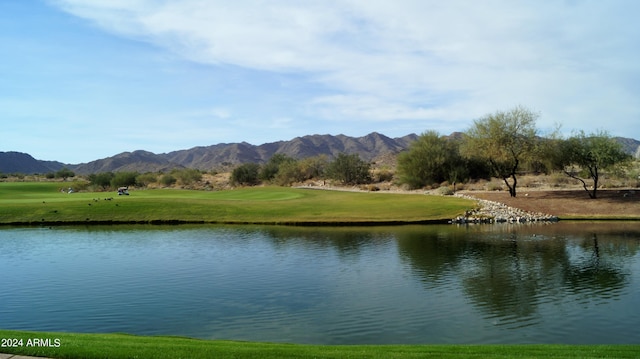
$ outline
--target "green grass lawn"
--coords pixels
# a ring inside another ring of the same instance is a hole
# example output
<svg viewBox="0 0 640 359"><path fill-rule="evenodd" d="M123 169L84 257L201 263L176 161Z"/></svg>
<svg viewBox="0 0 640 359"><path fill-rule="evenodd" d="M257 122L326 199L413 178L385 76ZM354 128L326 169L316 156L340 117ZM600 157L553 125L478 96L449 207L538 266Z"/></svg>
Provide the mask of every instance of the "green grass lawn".
<svg viewBox="0 0 640 359"><path fill-rule="evenodd" d="M586 358L637 358L640 353L640 345L353 345L331 346L204 340L179 337L139 336L120 334L96 334L50 333L0 330L0 339L22 339L22 346L0 348L0 353L5 353L62 358L96 359L101 358L138 358L171 359L186 358L190 359L207 358L371 358ZM35 343L34 339L45 339L44 343L52 346L26 346Z"/></svg>
<svg viewBox="0 0 640 359"><path fill-rule="evenodd" d="M2 182L0 186L0 224L68 223L91 222L103 223L136 222L142 223L167 222L285 224L359 224L410 223L448 220L475 206L473 201L452 197L430 196L419 194L361 193L286 188L282 187L254 187L223 191L204 191L165 189L147 190L132 190L130 196L119 196L114 192L91 192L61 193L60 188L73 187L73 184L58 182Z"/></svg>

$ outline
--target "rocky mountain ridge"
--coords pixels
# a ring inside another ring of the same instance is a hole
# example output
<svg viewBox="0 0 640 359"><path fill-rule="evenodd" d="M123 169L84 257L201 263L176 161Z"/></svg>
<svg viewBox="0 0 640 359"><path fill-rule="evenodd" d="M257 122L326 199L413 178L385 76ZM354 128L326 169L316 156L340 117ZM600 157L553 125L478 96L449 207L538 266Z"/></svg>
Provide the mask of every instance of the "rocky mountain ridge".
<svg viewBox="0 0 640 359"><path fill-rule="evenodd" d="M245 142L237 143L222 143L209 146L201 146L159 154L143 150L120 153L110 157L79 164L65 164L58 162L38 161L28 154L0 152L0 173L21 173L28 174L54 172L65 166L78 174L127 171L148 172L169 171L176 168L191 168L203 170L210 170L248 162L265 163L273 154L280 153L298 159L319 155L325 155L331 159L339 153L357 154L366 161L371 161L378 157L394 155L406 149L419 136L412 134L398 138L393 138L374 132L362 137L352 137L344 135L308 135L290 140L254 145ZM14 159L15 154L23 155L18 159Z"/></svg>
<svg viewBox="0 0 640 359"><path fill-rule="evenodd" d="M371 161L377 157L392 154L396 154L408 148L409 144L416 139L417 135L413 134L398 138L391 138L375 132L362 137L353 137L342 135L312 135L297 137L292 140L253 145L246 142L236 143L224 143L208 146L200 146L189 149L160 154L155 154L145 151L125 152L112 157L69 167L79 174L85 174L112 171L130 171L147 172L166 171L176 168L190 168L204 170L210 170L222 167L251 162L256 163L265 163L272 156L277 153L286 155L298 159L319 155L325 155L329 158L333 158L339 153L357 154L366 161Z"/></svg>
<svg viewBox="0 0 640 359"><path fill-rule="evenodd" d="M21 173L25 174L42 173L46 173L56 171L64 167L64 163L53 161L46 161L38 160L26 153L11 151L6 152L0 152L0 173Z"/></svg>
<svg viewBox="0 0 640 359"><path fill-rule="evenodd" d="M215 169L228 168L237 164L250 162L263 163L276 153L281 153L297 159L320 155L325 155L331 159L340 153L357 154L366 161L373 161L380 158L389 158L407 149L411 143L417 139L419 135L413 134L397 138L391 138L376 132L360 137L352 137L344 135L309 135L295 138L288 141L280 141L256 145L245 142L237 143L222 143L209 146L201 146L159 154L141 150L120 153L110 157L80 164L66 164L55 161L40 161L25 153L15 152L0 152L0 173L21 173L26 174L54 172L64 167L68 168L79 174L126 171L147 172L169 171L173 169L191 168L209 171ZM616 138L630 155L636 153L640 145L640 141L628 138ZM461 133L452 133L450 137L457 137Z"/></svg>

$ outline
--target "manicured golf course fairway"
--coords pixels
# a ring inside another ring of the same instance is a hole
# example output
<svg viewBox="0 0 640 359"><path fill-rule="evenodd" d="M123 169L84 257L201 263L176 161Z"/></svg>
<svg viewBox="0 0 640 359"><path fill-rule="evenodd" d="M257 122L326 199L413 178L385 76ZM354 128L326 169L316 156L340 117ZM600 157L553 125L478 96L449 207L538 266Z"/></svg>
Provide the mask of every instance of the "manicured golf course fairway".
<svg viewBox="0 0 640 359"><path fill-rule="evenodd" d="M103 358L119 359L130 358L178 359L219 358L393 358L583 358L637 358L640 353L640 346L636 345L353 345L331 346L226 341L190 339L181 337L137 336L122 334L95 334L49 333L0 330L0 338L9 339L13 342L22 340L22 344L11 348L0 348L0 352L16 354L62 358L94 359ZM37 338L39 346L33 346Z"/></svg>
<svg viewBox="0 0 640 359"><path fill-rule="evenodd" d="M91 223L239 223L331 225L348 225L406 223L424 223L446 221L476 206L475 202L458 198L414 194L360 193L274 187L257 187L215 192L171 189L145 190L132 190L130 196L119 196L114 192L88 192L62 193L61 188L74 187L71 183L53 182L1 182L0 187L0 224L41 225ZM0 353L6 353L57 358L168 358L382 358L635 358L640 356L640 345L350 345L334 346L206 340L179 337L141 336L122 334L86 334L57 332L51 333L8 330L0 329Z"/></svg>
<svg viewBox="0 0 640 359"><path fill-rule="evenodd" d="M222 191L207 191L166 189L132 190L128 196L119 196L114 192L62 192L61 189L74 188L73 183L61 182L1 182L0 187L0 224L33 224L124 223L230 223L320 225L347 225L421 223L442 222L455 217L476 206L475 202L459 198L418 194L403 194L332 191L278 187L253 187Z"/></svg>

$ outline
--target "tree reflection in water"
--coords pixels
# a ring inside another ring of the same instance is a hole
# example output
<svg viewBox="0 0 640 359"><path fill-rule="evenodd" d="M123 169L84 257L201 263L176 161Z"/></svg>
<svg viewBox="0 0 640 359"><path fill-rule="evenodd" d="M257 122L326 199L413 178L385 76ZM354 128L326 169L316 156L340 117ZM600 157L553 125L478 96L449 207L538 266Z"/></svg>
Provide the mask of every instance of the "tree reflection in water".
<svg viewBox="0 0 640 359"><path fill-rule="evenodd" d="M628 283L630 272L628 261L638 250L638 232L624 232L625 236L605 234L613 227L602 224L580 224L564 223L550 226L506 226L502 229L472 228L454 231L434 231L427 229L421 233L408 233L398 239L399 255L411 265L414 272L427 288L438 286L440 278L452 275L458 276L469 301L483 312L485 317L495 325L504 325L510 327L522 327L538 323L542 318L539 308L543 303L568 304L573 302L586 306L605 303L618 297Z"/></svg>

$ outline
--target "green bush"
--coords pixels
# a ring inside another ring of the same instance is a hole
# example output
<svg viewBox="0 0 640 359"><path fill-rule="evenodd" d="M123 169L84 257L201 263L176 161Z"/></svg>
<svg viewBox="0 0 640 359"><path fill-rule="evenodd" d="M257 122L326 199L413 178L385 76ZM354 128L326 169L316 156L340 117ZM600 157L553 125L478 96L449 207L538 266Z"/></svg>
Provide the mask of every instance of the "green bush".
<svg viewBox="0 0 640 359"><path fill-rule="evenodd" d="M133 186L137 185L136 184L136 178L139 174L136 172L117 172L114 176L111 181L111 187L114 188Z"/></svg>
<svg viewBox="0 0 640 359"><path fill-rule="evenodd" d="M154 173L144 173L146 174L141 174L136 177L136 183L140 186L147 186L152 183L154 183L158 181L158 175Z"/></svg>
<svg viewBox="0 0 640 359"><path fill-rule="evenodd" d="M329 163L326 173L327 177L331 179L337 180L344 184L352 185L369 183L371 181L370 164L364 161L356 154L348 155L344 153L340 153L333 162Z"/></svg>
<svg viewBox="0 0 640 359"><path fill-rule="evenodd" d="M296 182L300 182L306 179L301 169L300 165L297 161L293 162L294 161L281 164L275 177L273 181L278 185L283 186L291 185Z"/></svg>
<svg viewBox="0 0 640 359"><path fill-rule="evenodd" d="M259 174L259 179L263 181L272 181L278 174L280 170L283 166L290 166L296 162L296 160L284 154L274 154L264 166L260 169Z"/></svg>
<svg viewBox="0 0 640 359"><path fill-rule="evenodd" d="M111 182L115 175L111 172L102 172L104 173L99 173L91 174L88 176L89 182L90 180L91 185L99 187L103 189L104 190L108 189L111 185Z"/></svg>
<svg viewBox="0 0 640 359"><path fill-rule="evenodd" d="M189 185L193 183L198 182L202 180L202 174L199 170L195 169L184 169L180 170L175 170L170 173L182 184L185 185Z"/></svg>
<svg viewBox="0 0 640 359"><path fill-rule="evenodd" d="M233 170L231 176L231 183L238 185L255 185L259 183L259 178L260 166L255 163L247 163L241 165Z"/></svg>
<svg viewBox="0 0 640 359"><path fill-rule="evenodd" d="M61 178L66 181L67 178L76 176L75 175L75 173L69 169L65 167L56 172L55 175L56 177Z"/></svg>
<svg viewBox="0 0 640 359"><path fill-rule="evenodd" d="M174 185L177 181L177 179L170 174L165 174L161 177L160 182L161 184L165 186L170 186Z"/></svg>

